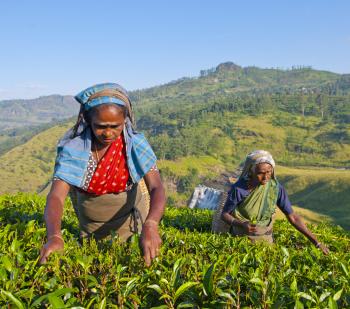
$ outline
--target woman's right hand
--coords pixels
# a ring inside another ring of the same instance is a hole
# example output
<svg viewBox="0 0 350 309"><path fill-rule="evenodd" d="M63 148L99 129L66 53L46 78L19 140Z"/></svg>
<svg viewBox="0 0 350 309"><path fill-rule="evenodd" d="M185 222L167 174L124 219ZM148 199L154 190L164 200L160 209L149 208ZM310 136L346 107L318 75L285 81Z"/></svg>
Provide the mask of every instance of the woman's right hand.
<svg viewBox="0 0 350 309"><path fill-rule="evenodd" d="M40 253L39 264L45 264L50 254L57 251L58 252L63 251L64 249L64 242L62 238L54 236L54 237L49 238L49 239L45 245L41 248Z"/></svg>
<svg viewBox="0 0 350 309"><path fill-rule="evenodd" d="M257 229L256 230L256 225L254 224L250 224L250 222L248 221L246 221L242 223L242 226L246 234L252 234L256 233Z"/></svg>

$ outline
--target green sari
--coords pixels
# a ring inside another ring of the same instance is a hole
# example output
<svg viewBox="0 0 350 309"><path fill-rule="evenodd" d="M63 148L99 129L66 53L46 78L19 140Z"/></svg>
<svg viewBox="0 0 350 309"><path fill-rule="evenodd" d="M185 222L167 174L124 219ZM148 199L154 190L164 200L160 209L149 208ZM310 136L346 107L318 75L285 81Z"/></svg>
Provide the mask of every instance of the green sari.
<svg viewBox="0 0 350 309"><path fill-rule="evenodd" d="M264 240L271 243L273 242L272 234L273 220L273 216L276 210L276 203L278 198L279 184L277 180L272 179L266 184L257 186L245 199L233 212L232 215L237 219L243 222L249 222L256 225L257 231L253 234L247 235L243 228L244 227L233 225L231 231L235 236L248 236L253 241Z"/></svg>
<svg viewBox="0 0 350 309"><path fill-rule="evenodd" d="M272 179L266 184L257 186L244 200L234 211L233 216L242 221L248 221L252 222L256 221L257 226L265 227L269 225L272 217L276 210L276 204L278 196L279 188L279 184L277 180Z"/></svg>

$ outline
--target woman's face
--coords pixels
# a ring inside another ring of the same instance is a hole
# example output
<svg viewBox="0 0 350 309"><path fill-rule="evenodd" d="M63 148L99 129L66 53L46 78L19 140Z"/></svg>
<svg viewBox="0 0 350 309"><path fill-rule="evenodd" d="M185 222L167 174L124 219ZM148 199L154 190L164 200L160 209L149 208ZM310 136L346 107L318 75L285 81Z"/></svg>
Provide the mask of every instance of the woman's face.
<svg viewBox="0 0 350 309"><path fill-rule="evenodd" d="M272 176L273 172L273 168L270 164L266 163L261 163L257 165L255 169L255 173L253 173L252 180L256 183L261 184L259 185L264 185L267 183L268 183Z"/></svg>
<svg viewBox="0 0 350 309"><path fill-rule="evenodd" d="M124 126L125 119L124 114L122 108L117 107L112 105L101 105L95 108L91 116L91 127L94 135L96 139L95 142L101 146L107 146L113 142L122 133Z"/></svg>

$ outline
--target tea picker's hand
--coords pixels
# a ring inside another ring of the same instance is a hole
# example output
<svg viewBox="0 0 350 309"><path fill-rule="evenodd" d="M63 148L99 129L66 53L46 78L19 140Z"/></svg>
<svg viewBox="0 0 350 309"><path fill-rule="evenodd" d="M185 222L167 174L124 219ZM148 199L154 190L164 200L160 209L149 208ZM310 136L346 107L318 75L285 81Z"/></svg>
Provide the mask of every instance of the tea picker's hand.
<svg viewBox="0 0 350 309"><path fill-rule="evenodd" d="M159 234L158 227L158 222L151 220L146 220L146 221L143 225L140 241L140 243L143 253L146 266L150 266L153 259L159 255L160 248L162 241Z"/></svg>
<svg viewBox="0 0 350 309"><path fill-rule="evenodd" d="M323 244L319 242L318 242L314 245L322 251L324 255L328 255L329 253L329 249Z"/></svg>
<svg viewBox="0 0 350 309"><path fill-rule="evenodd" d="M50 254L57 251L57 252L65 250L64 249L64 243L63 238L59 235L54 235L50 237L46 244L42 247L40 251L39 264L41 264L41 265L46 263L48 258Z"/></svg>
<svg viewBox="0 0 350 309"><path fill-rule="evenodd" d="M242 224L244 230L247 234L251 234L256 233L257 229L256 230L256 225L254 224L252 224L248 221L247 221Z"/></svg>

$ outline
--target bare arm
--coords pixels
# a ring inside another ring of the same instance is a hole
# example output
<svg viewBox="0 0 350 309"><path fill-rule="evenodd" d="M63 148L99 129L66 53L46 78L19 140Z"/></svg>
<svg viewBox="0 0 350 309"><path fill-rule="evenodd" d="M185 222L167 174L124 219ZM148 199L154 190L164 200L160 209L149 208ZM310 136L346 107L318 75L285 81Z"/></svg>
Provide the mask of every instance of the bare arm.
<svg viewBox="0 0 350 309"><path fill-rule="evenodd" d="M307 227L299 215L294 212L288 215L287 214L287 218L292 225L300 232L304 235L317 247L321 249L324 254L328 254L329 252L328 248L317 240L316 236L312 234L312 233Z"/></svg>
<svg viewBox="0 0 350 309"><path fill-rule="evenodd" d="M47 231L47 242L42 248L40 252L40 258L39 263L42 264L46 262L48 257L52 252L57 251L63 250L64 244L63 239L61 233L61 223L63 212L64 202L70 188L68 184L63 181L59 180L55 180L52 184L51 189L47 197L46 205L44 215Z"/></svg>
<svg viewBox="0 0 350 309"><path fill-rule="evenodd" d="M165 196L165 192L161 180L160 175L158 171L149 171L145 176L145 182L147 186L150 196L150 209L147 217L142 229L141 238L141 244L143 252L146 265L148 266L151 264L151 260L155 258L158 255L161 244L161 240L158 229L158 225L162 217L164 212L166 199Z"/></svg>
<svg viewBox="0 0 350 309"><path fill-rule="evenodd" d="M145 182L147 186L150 196L150 208L149 213L145 221L155 221L159 223L163 215L165 208L165 203L166 201L164 188L158 171L151 171L145 175Z"/></svg>

